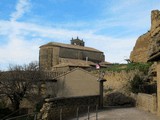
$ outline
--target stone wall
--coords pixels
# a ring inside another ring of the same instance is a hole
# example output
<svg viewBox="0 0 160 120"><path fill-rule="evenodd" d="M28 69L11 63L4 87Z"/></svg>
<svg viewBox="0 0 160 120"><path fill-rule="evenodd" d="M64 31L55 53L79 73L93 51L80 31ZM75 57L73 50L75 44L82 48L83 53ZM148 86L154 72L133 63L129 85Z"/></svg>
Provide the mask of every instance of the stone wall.
<svg viewBox="0 0 160 120"><path fill-rule="evenodd" d="M160 117L160 62L158 62L157 65L157 100L158 104L157 113Z"/></svg>
<svg viewBox="0 0 160 120"><path fill-rule="evenodd" d="M49 46L44 46L40 48L39 55L40 68L44 69L51 70L52 67L60 63L60 58L78 59L82 60L86 60L87 57L88 61L91 61L97 63L104 62L105 58L104 53L100 51L88 50L84 47L84 49L77 49L66 47L55 46L47 45Z"/></svg>
<svg viewBox="0 0 160 120"><path fill-rule="evenodd" d="M67 97L84 96L99 95L99 82L97 81L98 77L94 76L94 75L89 73L89 72L84 70L80 68L77 68L71 71L66 74L63 75L56 78L57 80L57 85L62 87L58 88L60 89L58 93L57 92L57 97Z"/></svg>
<svg viewBox="0 0 160 120"><path fill-rule="evenodd" d="M120 92L124 93L128 93L128 85L129 81L133 79L133 77L137 74L141 75L142 73L137 70L133 70L128 72L124 71L118 72L107 71L105 74L105 76L104 76L107 81L104 83L104 88L106 92L106 93L110 91L111 92L117 91Z"/></svg>
<svg viewBox="0 0 160 120"><path fill-rule="evenodd" d="M152 113L156 113L157 111L157 96L153 94L153 95L141 93L138 93L136 101L136 105L137 107L146 111L148 111Z"/></svg>
<svg viewBox="0 0 160 120"><path fill-rule="evenodd" d="M85 50L81 50L68 48L62 48L61 46L59 56L61 58L66 58L77 59L86 60L86 58L87 56L89 61L98 62L98 63L104 61L104 56L102 52L89 51Z"/></svg>
<svg viewBox="0 0 160 120"><path fill-rule="evenodd" d="M62 119L66 120L77 116L76 115L77 108L79 108L79 113L87 113L88 109L88 106L90 106L90 110L94 110L96 109L96 105L100 104L99 103L99 95L96 96L92 96L78 97L62 98L54 98L46 99L44 104L43 105L42 109L40 111L39 119L46 120L59 120L60 118L60 113L62 113L61 116L62 114Z"/></svg>
<svg viewBox="0 0 160 120"><path fill-rule="evenodd" d="M39 64L41 69L46 70L51 70L51 68L55 65L59 63L59 47L54 47L48 46L50 47L41 48L39 52Z"/></svg>

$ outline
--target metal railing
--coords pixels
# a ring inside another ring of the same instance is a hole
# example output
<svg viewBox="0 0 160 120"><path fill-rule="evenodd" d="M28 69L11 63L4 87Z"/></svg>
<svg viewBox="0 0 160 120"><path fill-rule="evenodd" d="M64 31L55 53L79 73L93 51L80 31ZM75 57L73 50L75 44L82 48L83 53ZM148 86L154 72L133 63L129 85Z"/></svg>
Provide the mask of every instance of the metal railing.
<svg viewBox="0 0 160 120"><path fill-rule="evenodd" d="M37 120L37 113L30 113L32 114L27 114L13 117L5 119L6 120Z"/></svg>
<svg viewBox="0 0 160 120"><path fill-rule="evenodd" d="M98 120L98 105L94 105L94 106L87 106L87 112L85 113L80 113L80 107L82 106L79 106L77 107L75 113L76 111L76 117L71 120L89 120L94 118L94 120ZM65 120L65 118L63 118L63 114L66 114L63 112L63 108L60 109L60 115L59 113L60 117L59 116L60 120ZM93 108L93 107L95 107L94 111ZM90 108L92 107L92 109Z"/></svg>
<svg viewBox="0 0 160 120"><path fill-rule="evenodd" d="M84 119L82 120L90 120L91 118L95 118L95 120L98 120L98 106L97 104L94 112L92 111L90 111L90 106L88 106L88 108L87 115L82 114ZM79 110L79 108L77 108L77 115L75 119L76 120L80 120L80 117L78 112ZM91 115L91 113L92 113L92 114ZM86 116L86 117L85 118L85 116Z"/></svg>
<svg viewBox="0 0 160 120"><path fill-rule="evenodd" d="M88 106L77 106L75 110L74 111L74 112L68 114L70 114L70 118L73 120L90 120L94 118L94 120L98 120L98 107L100 106L96 105L92 105ZM7 116L0 120L38 120L37 118L38 112L36 112L34 113L27 114L11 117L10 116L10 115ZM59 119L55 118L57 120L67 120L69 119L65 117L64 114L66 114L66 110L64 108L60 108L59 110L57 109L58 112L56 113L57 115L55 116L60 116L57 118ZM85 112L82 112L81 107L86 107ZM54 119L54 115L52 119L53 120L54 120ZM49 110L52 111L53 107L52 109Z"/></svg>

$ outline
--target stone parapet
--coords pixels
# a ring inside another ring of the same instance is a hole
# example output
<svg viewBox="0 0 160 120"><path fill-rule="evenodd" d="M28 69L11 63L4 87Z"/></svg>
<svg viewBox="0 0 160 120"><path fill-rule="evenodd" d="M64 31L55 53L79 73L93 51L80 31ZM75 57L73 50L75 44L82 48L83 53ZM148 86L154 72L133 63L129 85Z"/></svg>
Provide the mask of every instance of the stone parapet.
<svg viewBox="0 0 160 120"><path fill-rule="evenodd" d="M76 117L77 107L78 109L79 114L82 113L87 113L88 109L88 106L90 106L90 110L95 110L97 105L99 104L99 95L95 95L97 96L88 96L78 97L62 98L52 98L46 99L44 104L43 105L42 109L40 111L39 120L59 120L61 116L63 120L67 120L73 117Z"/></svg>
<svg viewBox="0 0 160 120"><path fill-rule="evenodd" d="M157 96L155 94L151 95L151 94L138 93L137 97L136 104L137 107L146 111L148 111L155 114L156 112L157 114Z"/></svg>

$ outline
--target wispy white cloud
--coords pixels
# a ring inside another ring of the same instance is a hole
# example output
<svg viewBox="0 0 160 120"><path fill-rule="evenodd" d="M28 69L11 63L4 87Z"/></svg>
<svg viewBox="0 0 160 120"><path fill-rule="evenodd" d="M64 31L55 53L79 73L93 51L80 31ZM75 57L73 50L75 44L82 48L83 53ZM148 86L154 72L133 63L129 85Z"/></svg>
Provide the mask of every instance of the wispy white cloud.
<svg viewBox="0 0 160 120"><path fill-rule="evenodd" d="M12 24L9 22L11 24L6 24L9 26L7 26L9 28L9 27L13 29L6 29L3 30L4 34L4 35L8 36L7 41L5 44L1 45L0 50L0 65L1 63L0 67L4 67L5 68L10 64L23 64L28 63L32 61L38 60L38 53L40 44L42 44L42 40L37 38L38 39L36 39L29 41L28 40L25 36L25 35L27 31L23 31L23 26L19 25L16 21L14 24ZM0 27L2 26L1 24L0 23ZM8 21L5 22L8 23ZM6 26L5 26L2 27L6 27ZM1 66L2 65L3 63L3 66ZM4 21L3 23L5 23ZM27 27L26 25L25 27ZM0 22L1 23L1 20Z"/></svg>
<svg viewBox="0 0 160 120"><path fill-rule="evenodd" d="M124 0L126 1L122 0L116 1L118 0L113 0L110 4L106 2L106 6L103 11L102 13L104 18L103 20L97 21L97 23L99 30L103 29L106 27L112 28L117 27L122 27L126 29L126 31L120 31L120 33L126 32L129 31L133 32L140 31L143 33L149 29L151 24L150 23L150 14L152 10L156 9L160 9L160 4L156 4L160 1L156 0L154 1L150 1L146 2L145 0ZM107 6L111 5L110 6L110 7ZM128 35L130 34L125 34ZM123 33L122 35L124 35Z"/></svg>
<svg viewBox="0 0 160 120"><path fill-rule="evenodd" d="M135 43L138 36L131 36L127 35L127 32L133 32L133 29L137 30L142 29L146 29L146 24L149 24L150 20L150 11L137 11L140 13L135 12L131 13L125 12L120 14L121 11L124 11L127 6L135 5L140 2L123 3L115 5L110 7L110 9L114 15L108 18L104 13L104 19L98 19L91 21L77 21L71 22L57 23L50 25L45 25L39 24L39 22L36 23L17 21L29 10L31 3L27 0L19 0L16 6L16 10L12 13L9 20L0 20L0 35L6 36L7 40L6 44L1 45L0 50L0 64L8 65L10 63L18 64L22 64L27 63L31 61L38 60L39 52L39 46L46 43L50 41L69 43L71 37L75 37L80 36L80 40L82 36L85 42L86 42L86 46L93 47L98 49L104 52L106 56L106 60L110 62L124 62L124 58L129 58L129 55ZM116 33L116 35L108 36L110 35L98 33L100 31L104 29L110 29L117 26L120 27L124 27L128 29L122 32L122 31ZM119 34L119 38L114 37ZM120 8L116 8L117 5ZM117 15L116 11L119 11Z"/></svg>
<svg viewBox="0 0 160 120"><path fill-rule="evenodd" d="M27 0L18 0L16 7L16 9L10 16L10 20L8 21L0 20L0 35L5 35L6 37L6 44L3 44L0 49L0 55L1 61L0 59L1 66L6 67L5 65L10 63L21 64L27 62L28 62L29 59L32 60L36 54L32 54L36 51L34 46L37 44L33 43L35 44L31 44L34 42L29 42L25 41L25 39L22 33L20 24L18 24L17 20L23 16L25 12L29 9L29 1Z"/></svg>
<svg viewBox="0 0 160 120"><path fill-rule="evenodd" d="M11 14L11 18L10 19L11 21L15 21L21 17L29 8L29 0L19 0L16 6L16 11Z"/></svg>
<svg viewBox="0 0 160 120"><path fill-rule="evenodd" d="M5 34L9 36L9 41L7 45L1 46L0 51L0 63L15 63L20 64L27 63L31 61L38 60L39 50L39 46L48 42L51 41L59 42L68 43L72 36L73 37L82 36L86 43L86 46L93 47L105 52L106 56L106 60L114 62L120 62L122 61L124 56L124 52L129 49L132 48L133 44L133 38L132 41L126 38L125 40L121 38L117 39L116 39L112 37L101 35L95 35L94 33L85 31L79 31L73 30L61 29L38 25L30 23L22 22L14 22L14 24L13 24L9 22L7 29L8 28L10 28L11 26L15 29L8 29L3 30ZM114 59L112 59L113 53L112 55L113 50L118 51L123 50L121 49L125 50L120 53L117 52L117 55L114 55ZM3 24L2 24L0 24L0 28L1 26L5 27L2 25L5 23L3 20ZM28 37L27 37L29 34L30 38L30 41ZM8 22L9 21L6 21L7 24ZM12 30L12 34L10 34L11 32ZM116 61L119 60L121 61Z"/></svg>

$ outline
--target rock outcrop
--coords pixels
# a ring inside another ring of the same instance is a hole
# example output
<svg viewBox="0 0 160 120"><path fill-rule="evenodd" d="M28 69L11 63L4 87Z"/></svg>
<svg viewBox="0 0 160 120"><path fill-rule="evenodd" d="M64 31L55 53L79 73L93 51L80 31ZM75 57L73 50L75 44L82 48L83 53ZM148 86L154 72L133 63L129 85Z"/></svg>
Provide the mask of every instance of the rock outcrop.
<svg viewBox="0 0 160 120"><path fill-rule="evenodd" d="M149 48L148 53L148 57L149 59L153 56L159 52L160 52L160 11L156 10L154 11L152 11L152 16L151 17L152 21L151 24L152 22L151 31L151 39Z"/></svg>
<svg viewBox="0 0 160 120"><path fill-rule="evenodd" d="M133 62L147 62L148 51L149 43L151 42L149 42L151 38L150 33L151 32L148 32L138 38L136 42L135 47L134 46L132 53L131 51L130 60Z"/></svg>
<svg viewBox="0 0 160 120"><path fill-rule="evenodd" d="M150 31L149 31L138 38L134 48L133 49L133 50L130 55L130 60L133 62L147 62L148 58L152 55L156 53L158 50L159 52L159 47L158 47L160 44L160 11L158 10L153 10L151 13L151 27Z"/></svg>

